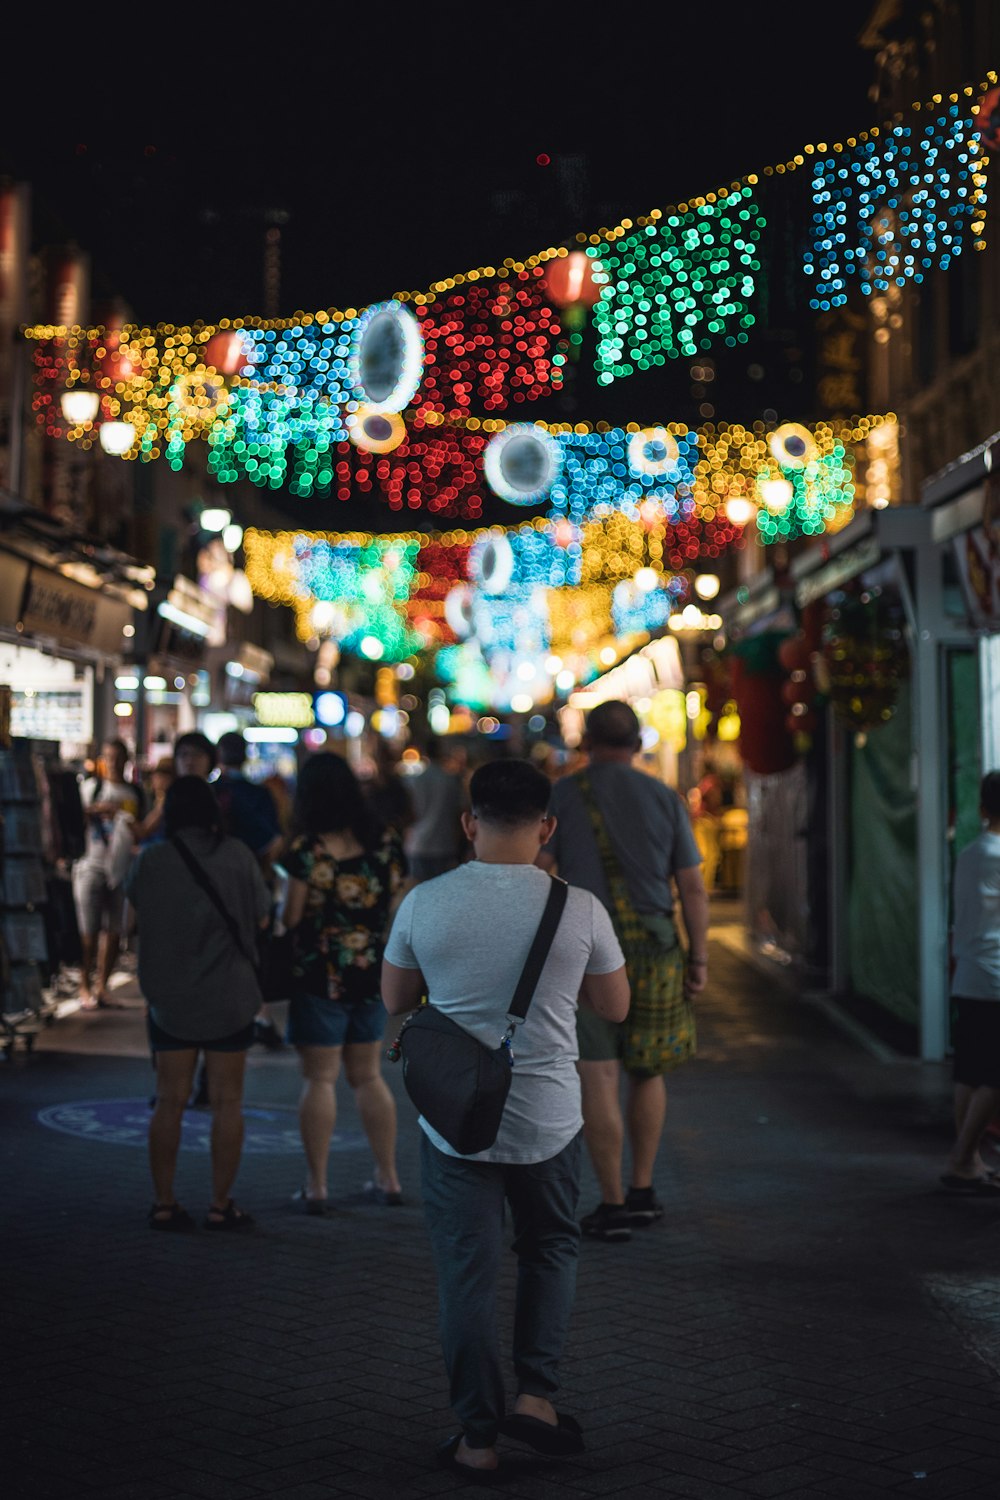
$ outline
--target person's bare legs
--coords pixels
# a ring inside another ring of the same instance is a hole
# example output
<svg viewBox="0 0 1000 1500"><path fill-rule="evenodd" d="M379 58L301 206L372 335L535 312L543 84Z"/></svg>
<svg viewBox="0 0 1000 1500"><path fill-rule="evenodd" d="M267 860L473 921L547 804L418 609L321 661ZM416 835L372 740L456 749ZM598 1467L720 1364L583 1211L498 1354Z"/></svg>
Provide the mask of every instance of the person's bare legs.
<svg viewBox="0 0 1000 1500"><path fill-rule="evenodd" d="M600 1188L603 1203L623 1205L622 1156L624 1141L624 1125L620 1100L620 1063L615 1059L596 1061L579 1061L577 1065L581 1081L584 1138Z"/></svg>
<svg viewBox="0 0 1000 1500"><path fill-rule="evenodd" d="M106 1003L108 983L117 961L120 947L120 934L118 930L102 930L97 945L97 968L95 984L95 997L98 1004Z"/></svg>
<svg viewBox="0 0 1000 1500"><path fill-rule="evenodd" d="M91 977L94 971L97 946L97 936L80 933L81 949L81 980L79 992L81 1002L83 1009L91 1009L96 1008L96 1004Z"/></svg>
<svg viewBox="0 0 1000 1500"><path fill-rule="evenodd" d="M626 1120L632 1160L632 1187L639 1189L651 1187L653 1171L663 1131L666 1113L667 1098L665 1081L662 1076L649 1077L627 1074Z"/></svg>
<svg viewBox="0 0 1000 1500"><path fill-rule="evenodd" d="M190 1092L197 1056L195 1048L175 1051L160 1051L155 1054L156 1070L156 1103L149 1123L148 1150L156 1204L166 1209L175 1204L174 1183L184 1109ZM170 1214L163 1212L155 1216L165 1220Z"/></svg>
<svg viewBox="0 0 1000 1500"><path fill-rule="evenodd" d="M374 1179L378 1187L388 1192L399 1192L401 1187L396 1164L396 1137L397 1121L395 1101L381 1072L382 1042L352 1043L344 1046L344 1068L348 1084L354 1092L361 1121L375 1160Z"/></svg>
<svg viewBox="0 0 1000 1500"><path fill-rule="evenodd" d="M956 1138L949 1160L948 1171L956 1176L972 1178L984 1175L979 1149L983 1134L1000 1109L1000 1088L957 1084L955 1091Z"/></svg>
<svg viewBox="0 0 1000 1500"><path fill-rule="evenodd" d="M340 1071L343 1048L311 1045L298 1047L303 1073L303 1088L299 1105L299 1123L307 1167L306 1196L311 1199L325 1200L328 1195L327 1175L329 1148L336 1121L336 1102L335 1087Z"/></svg>
<svg viewBox="0 0 1000 1500"><path fill-rule="evenodd" d="M246 1051L230 1052L205 1051L209 1099L212 1115L210 1144L212 1168L212 1197L210 1213L223 1214L229 1204L240 1161L244 1132L242 1101L246 1060Z"/></svg>

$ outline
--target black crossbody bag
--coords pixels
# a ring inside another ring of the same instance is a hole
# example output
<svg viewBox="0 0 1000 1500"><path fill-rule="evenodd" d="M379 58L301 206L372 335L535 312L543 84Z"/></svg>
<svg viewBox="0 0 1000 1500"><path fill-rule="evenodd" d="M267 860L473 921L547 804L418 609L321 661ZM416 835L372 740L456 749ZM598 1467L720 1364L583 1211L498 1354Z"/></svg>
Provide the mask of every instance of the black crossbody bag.
<svg viewBox="0 0 1000 1500"><path fill-rule="evenodd" d="M416 1108L438 1134L463 1156L487 1150L496 1140L511 1082L513 1066L512 1042L517 1026L523 1023L566 904L568 885L553 876L546 905L507 1012L508 1026L498 1046L491 1049L432 1004L425 1004L408 1017L386 1055L392 1062L402 1057L404 1086Z"/></svg>
<svg viewBox="0 0 1000 1500"><path fill-rule="evenodd" d="M248 952L245 946L238 926L207 873L192 852L176 835L170 840L171 844L180 855L195 881L209 898L222 918L229 932L237 952L251 964L259 987L261 983L261 963L259 954Z"/></svg>

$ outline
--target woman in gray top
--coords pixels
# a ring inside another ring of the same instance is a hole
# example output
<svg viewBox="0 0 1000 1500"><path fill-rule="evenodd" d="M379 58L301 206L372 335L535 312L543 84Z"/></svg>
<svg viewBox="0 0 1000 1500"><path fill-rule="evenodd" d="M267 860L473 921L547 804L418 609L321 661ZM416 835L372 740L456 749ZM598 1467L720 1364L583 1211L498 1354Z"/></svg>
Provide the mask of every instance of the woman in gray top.
<svg viewBox="0 0 1000 1500"><path fill-rule="evenodd" d="M148 1027L157 1073L156 1102L149 1129L149 1155L156 1198L148 1219L153 1229L192 1230L195 1220L176 1202L174 1181L184 1108L191 1090L199 1049L205 1053L212 1114L211 1148L213 1193L204 1228L225 1231L251 1229L253 1221L230 1197L239 1164L243 1138L242 1101L246 1051L253 1041L253 1021L262 1001L257 978L257 933L268 917L270 898L255 857L241 841L221 834L219 808L210 786L199 777L181 776L169 787L164 804L165 839L142 850L127 879L127 894L137 914L139 930L139 984L149 1007Z"/></svg>

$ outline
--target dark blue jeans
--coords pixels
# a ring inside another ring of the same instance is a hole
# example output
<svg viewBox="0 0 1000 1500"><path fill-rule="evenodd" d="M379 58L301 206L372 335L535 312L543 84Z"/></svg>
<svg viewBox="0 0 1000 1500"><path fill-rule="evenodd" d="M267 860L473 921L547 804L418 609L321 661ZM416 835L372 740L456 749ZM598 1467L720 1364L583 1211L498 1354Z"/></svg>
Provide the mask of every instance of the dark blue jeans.
<svg viewBox="0 0 1000 1500"><path fill-rule="evenodd" d="M580 1231L576 1220L580 1170L580 1135L550 1160L524 1165L488 1163L445 1155L423 1135L421 1143L422 1187L425 1212L438 1279L441 1341L450 1383L451 1403L471 1447L492 1447L505 1411L505 1392L497 1333L497 1292L504 1241L505 1201L510 1204L518 1268L512 1353L518 1393L550 1398L558 1388L558 1365L565 1344L575 1292Z"/></svg>

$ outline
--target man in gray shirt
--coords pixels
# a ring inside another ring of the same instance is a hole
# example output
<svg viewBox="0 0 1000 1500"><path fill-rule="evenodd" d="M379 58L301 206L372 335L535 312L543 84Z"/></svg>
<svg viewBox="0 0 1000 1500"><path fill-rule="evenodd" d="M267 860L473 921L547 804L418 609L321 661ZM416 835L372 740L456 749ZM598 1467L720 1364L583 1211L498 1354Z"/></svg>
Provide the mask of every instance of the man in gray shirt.
<svg viewBox="0 0 1000 1500"><path fill-rule="evenodd" d="M426 762L422 771L406 781L415 818L405 834L405 846L413 883L429 880L455 868L462 840L460 817L466 801L461 773L462 752L435 739L425 749Z"/></svg>
<svg viewBox="0 0 1000 1500"><path fill-rule="evenodd" d="M611 699L594 707L588 716L584 744L590 755L585 782L579 774L555 782L551 805L558 827L539 855L539 865L592 892L615 917L616 927L622 922L621 899L629 908L623 917L646 945L662 944L666 974L676 964L678 993L682 982L689 997L703 990L707 976L708 903L701 871L701 857L693 836L686 807L676 791L631 766L640 745L640 723L628 703ZM629 1240L633 1227L652 1225L664 1212L653 1191L653 1171L665 1120L666 1088L661 1068L624 1067L626 1031L582 1012L578 1023L585 1137L603 1197L598 1208L581 1221L585 1235L611 1241ZM632 1183L625 1194L622 1165L625 1127L619 1095L623 1070L627 1085L627 1123L632 1162ZM690 951L683 981L674 918L674 881L680 899ZM595 815L602 824L610 848L603 857L595 830ZM677 1050L677 1062L693 1048L693 1030ZM616 901L607 873L613 866L618 890ZM663 1059L662 1067L677 1065L674 1059Z"/></svg>
<svg viewBox="0 0 1000 1500"><path fill-rule="evenodd" d="M629 1000L622 954L606 911L590 893L572 887L525 1021L514 1037L515 1066L504 1116L494 1146L474 1156L460 1156L421 1118L423 1199L438 1276L442 1341L454 1408L464 1430L439 1449L441 1460L457 1471L495 1471L498 1431L547 1453L572 1453L584 1447L578 1425L552 1405L575 1290L581 1114L575 1024L578 999L609 1021L623 1019ZM496 1046L506 1027L506 1012L547 901L551 881L534 863L556 825L548 814L549 782L524 760L490 762L476 770L470 785L471 810L462 816L476 859L409 892L398 910L386 951L382 977L383 1001L392 1015L413 1009L423 996L487 1045ZM496 1299L503 1248L505 1199L511 1207L518 1271L514 1350L517 1395L512 1414L505 1418L504 1381L497 1348Z"/></svg>

